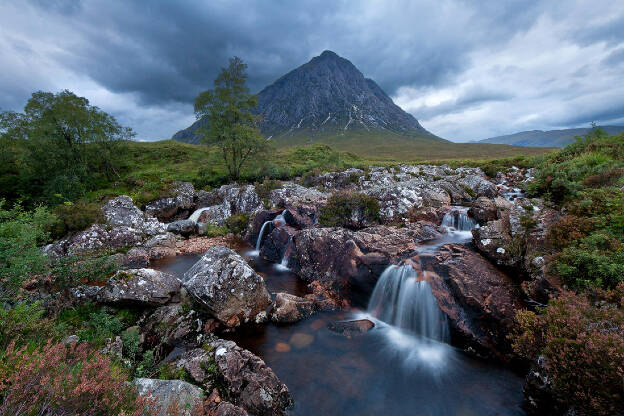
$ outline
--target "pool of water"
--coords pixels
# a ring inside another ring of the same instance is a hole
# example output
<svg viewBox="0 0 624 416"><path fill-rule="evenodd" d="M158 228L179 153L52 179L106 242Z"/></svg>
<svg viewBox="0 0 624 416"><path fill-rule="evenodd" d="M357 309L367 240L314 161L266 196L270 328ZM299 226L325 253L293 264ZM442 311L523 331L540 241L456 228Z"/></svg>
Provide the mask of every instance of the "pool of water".
<svg viewBox="0 0 624 416"><path fill-rule="evenodd" d="M520 408L523 380L505 368L469 357L451 346L417 337L413 334L378 321L362 311L339 311L317 314L308 319L292 325L276 325L246 326L221 336L230 339L264 359L291 391L295 404L288 414L297 415L419 415L444 416L524 415ZM250 255L248 249L240 252L264 278L269 290L274 293L283 291L301 296L306 293L306 287L291 273ZM330 331L327 326L332 321L360 319L365 317L377 323L368 333L350 338ZM200 256L180 256L154 263L152 267L178 275L184 274Z"/></svg>

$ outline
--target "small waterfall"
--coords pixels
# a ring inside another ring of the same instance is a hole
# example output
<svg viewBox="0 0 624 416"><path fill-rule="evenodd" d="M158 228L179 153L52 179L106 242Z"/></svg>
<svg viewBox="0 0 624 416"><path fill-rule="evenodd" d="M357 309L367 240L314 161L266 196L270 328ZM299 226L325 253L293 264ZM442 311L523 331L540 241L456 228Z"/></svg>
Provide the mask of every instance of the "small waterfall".
<svg viewBox="0 0 624 416"><path fill-rule="evenodd" d="M255 251L259 252L262 244L262 239L264 235L265 229L268 224L273 223L277 228L286 224L285 218L285 214L287 210L285 210L276 216L273 220L264 222L260 230L255 247Z"/></svg>
<svg viewBox="0 0 624 416"><path fill-rule="evenodd" d="M207 210L211 208L212 207L204 207L198 209L191 214L188 219L189 220L194 221L192 222L197 223L202 213Z"/></svg>
<svg viewBox="0 0 624 416"><path fill-rule="evenodd" d="M277 268L281 270L289 270L288 263L289 254L292 241L292 237L289 237L288 241L284 250L284 252L281 260L279 264L276 265Z"/></svg>
<svg viewBox="0 0 624 416"><path fill-rule="evenodd" d="M265 228L273 221L265 221L262 226L258 235L256 244L255 249L258 253L259 251L261 246L263 235L264 237Z"/></svg>
<svg viewBox="0 0 624 416"><path fill-rule="evenodd" d="M475 220L469 217L468 217L466 208L453 208L443 217L442 224L444 226L455 231L470 231L475 228L477 224Z"/></svg>
<svg viewBox="0 0 624 416"><path fill-rule="evenodd" d="M368 306L368 313L389 324L411 331L416 334L434 340L448 343L450 339L448 324L446 316L440 309L428 283L424 280L418 281L416 271L410 266L404 265L400 266L390 265L381 275L375 287Z"/></svg>

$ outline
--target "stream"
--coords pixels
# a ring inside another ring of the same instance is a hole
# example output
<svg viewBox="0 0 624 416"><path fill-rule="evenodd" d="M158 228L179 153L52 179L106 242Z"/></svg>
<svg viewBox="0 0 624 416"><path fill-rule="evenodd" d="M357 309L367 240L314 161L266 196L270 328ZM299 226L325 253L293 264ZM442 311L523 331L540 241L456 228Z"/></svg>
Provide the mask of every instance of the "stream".
<svg viewBox="0 0 624 416"><path fill-rule="evenodd" d="M416 271L405 272L404 266L390 266L376 287L368 310L337 311L314 314L311 318L289 325L248 325L221 336L230 339L262 358L291 391L295 403L288 413L294 415L403 415L458 416L525 415L521 409L523 380L506 368L467 355L446 343L446 317L431 300L433 296L426 282L416 280ZM270 293L285 292L303 297L308 291L305 284L284 266L261 260L249 246L238 251L264 279ZM442 223L449 231L439 239L422 245L422 252L433 251L442 244L470 241L469 227L475 227L474 223L466 222L465 211L456 210ZM326 327L332 321L369 318L376 326L365 334L349 338L331 331ZM181 277L201 256L180 256L156 262L152 267Z"/></svg>

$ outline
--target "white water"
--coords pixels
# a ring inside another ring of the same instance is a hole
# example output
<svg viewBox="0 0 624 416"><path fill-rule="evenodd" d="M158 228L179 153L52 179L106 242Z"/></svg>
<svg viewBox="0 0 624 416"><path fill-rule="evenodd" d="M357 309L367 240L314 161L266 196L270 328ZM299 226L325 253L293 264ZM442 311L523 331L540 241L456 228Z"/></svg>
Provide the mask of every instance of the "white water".
<svg viewBox="0 0 624 416"><path fill-rule="evenodd" d="M473 219L467 216L467 209L464 207L455 207L445 214L442 221L442 226L445 226L450 231L469 232L476 227L476 221Z"/></svg>
<svg viewBox="0 0 624 416"><path fill-rule="evenodd" d="M275 266L278 270L285 271L290 270L288 266L288 259L290 252L290 248L292 241L292 237L290 237L287 243L280 263L275 265Z"/></svg>
<svg viewBox="0 0 624 416"><path fill-rule="evenodd" d="M256 243L255 247L255 251L250 254L258 255L260 250L266 226L270 223L273 223L277 228L286 224L285 217L286 210L276 216L273 220L264 222L260 230Z"/></svg>
<svg viewBox="0 0 624 416"><path fill-rule="evenodd" d="M440 309L428 283L424 280L418 281L416 272L411 266L405 265L400 266L390 265L382 274L378 280L368 305L368 312L375 317L384 322L409 331L417 335L440 342L446 342L450 340L447 318Z"/></svg>
<svg viewBox="0 0 624 416"><path fill-rule="evenodd" d="M211 207L204 207L198 209L191 214L192 215L187 218L195 223L197 223L202 213L210 208Z"/></svg>

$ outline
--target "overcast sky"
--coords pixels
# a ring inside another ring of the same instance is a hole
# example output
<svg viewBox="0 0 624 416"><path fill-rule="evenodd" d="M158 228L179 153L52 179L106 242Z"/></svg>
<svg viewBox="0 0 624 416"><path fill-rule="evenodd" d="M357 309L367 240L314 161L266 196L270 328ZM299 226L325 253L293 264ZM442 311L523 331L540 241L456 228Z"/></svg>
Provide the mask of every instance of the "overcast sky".
<svg viewBox="0 0 624 416"><path fill-rule="evenodd" d="M21 110L34 90L58 91L65 88L85 97L136 131L138 140L164 139L193 122L192 101L199 92L212 87L213 78L231 55L241 56L249 65L249 84L254 92L328 48L353 62L366 76L375 80L401 107L415 116L427 130L447 139L465 141L533 129L548 129L587 126L593 121L603 124L624 124L624 2L620 0L560 1L477 1L463 0L399 1L275 0L205 1L53 0L3 0L0 4L0 110Z"/></svg>

